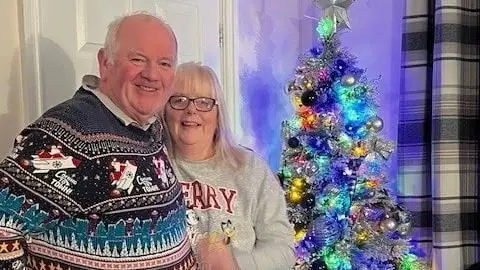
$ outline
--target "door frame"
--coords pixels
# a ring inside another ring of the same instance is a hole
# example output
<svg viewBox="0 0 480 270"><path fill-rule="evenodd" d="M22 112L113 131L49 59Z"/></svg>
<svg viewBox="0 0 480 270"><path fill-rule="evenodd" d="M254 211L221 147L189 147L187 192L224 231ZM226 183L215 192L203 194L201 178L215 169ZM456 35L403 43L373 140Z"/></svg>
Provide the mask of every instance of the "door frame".
<svg viewBox="0 0 480 270"><path fill-rule="evenodd" d="M242 100L240 90L239 51L238 47L239 43L238 4L239 4L240 0L221 0L220 32L221 42L222 64L221 68L223 76L222 77L222 82L225 95L226 108L230 119L230 125L234 134L238 139L242 139L244 135L242 127L242 119L241 114Z"/></svg>
<svg viewBox="0 0 480 270"><path fill-rule="evenodd" d="M235 135L240 138L244 135L241 126L241 98L239 86L238 51L238 0L220 0L220 21L219 30L221 49L221 61L222 83L225 95L226 105L230 118L230 124ZM23 35L21 36L22 56L23 111L23 124L27 125L38 118L43 113L42 102L42 90L40 74L39 47L38 41L39 33L39 0L24 0L19 3L23 12Z"/></svg>

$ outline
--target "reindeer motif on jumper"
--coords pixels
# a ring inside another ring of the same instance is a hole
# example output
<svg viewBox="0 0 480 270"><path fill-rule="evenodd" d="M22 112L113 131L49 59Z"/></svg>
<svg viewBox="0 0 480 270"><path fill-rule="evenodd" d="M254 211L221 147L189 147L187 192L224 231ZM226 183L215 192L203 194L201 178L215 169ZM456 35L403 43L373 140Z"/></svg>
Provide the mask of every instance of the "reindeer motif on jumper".
<svg viewBox="0 0 480 270"><path fill-rule="evenodd" d="M117 189L127 191L128 195L133 191L134 185L135 176L137 169L137 167L133 161L128 160L124 162L120 162L114 157L110 164L113 170L114 171L110 173L109 177L112 182L111 184L117 188Z"/></svg>

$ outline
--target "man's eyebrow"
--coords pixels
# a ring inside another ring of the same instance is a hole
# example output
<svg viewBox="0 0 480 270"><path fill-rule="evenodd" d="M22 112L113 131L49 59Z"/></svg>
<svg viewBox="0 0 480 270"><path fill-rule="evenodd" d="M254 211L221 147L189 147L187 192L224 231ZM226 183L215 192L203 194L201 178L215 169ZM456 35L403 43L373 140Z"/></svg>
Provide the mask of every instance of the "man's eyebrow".
<svg viewBox="0 0 480 270"><path fill-rule="evenodd" d="M160 61L166 60L170 61L173 61L171 57L161 57L157 59Z"/></svg>
<svg viewBox="0 0 480 270"><path fill-rule="evenodd" d="M134 50L130 50L128 54L130 56L134 55L139 56L145 57L146 56L142 53L138 51Z"/></svg>
<svg viewBox="0 0 480 270"><path fill-rule="evenodd" d="M130 50L127 55L130 57L133 56L139 56L145 58L149 58L146 55L139 51L134 50ZM167 61L172 62L175 61L171 58L173 57L164 56L162 57L158 57L156 61Z"/></svg>

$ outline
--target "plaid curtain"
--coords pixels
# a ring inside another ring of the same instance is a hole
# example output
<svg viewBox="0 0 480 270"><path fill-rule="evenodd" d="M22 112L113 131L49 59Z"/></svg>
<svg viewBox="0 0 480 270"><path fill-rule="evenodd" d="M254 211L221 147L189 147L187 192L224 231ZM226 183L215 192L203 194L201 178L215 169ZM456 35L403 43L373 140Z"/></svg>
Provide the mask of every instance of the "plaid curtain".
<svg viewBox="0 0 480 270"><path fill-rule="evenodd" d="M399 198L413 214L413 237L427 253L431 257L434 270L452 270L463 269L480 260L479 141L479 116L480 68L480 0L406 0L402 44L403 57L398 140L399 190Z"/></svg>

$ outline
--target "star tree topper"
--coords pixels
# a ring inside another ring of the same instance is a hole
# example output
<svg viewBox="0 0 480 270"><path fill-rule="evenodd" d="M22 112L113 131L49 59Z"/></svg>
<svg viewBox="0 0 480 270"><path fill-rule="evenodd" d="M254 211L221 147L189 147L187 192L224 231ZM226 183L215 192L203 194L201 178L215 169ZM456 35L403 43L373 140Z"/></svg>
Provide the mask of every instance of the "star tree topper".
<svg viewBox="0 0 480 270"><path fill-rule="evenodd" d="M312 0L315 4L324 10L324 15L332 18L333 22L337 22L334 25L334 32L336 32L337 28L345 26L350 29L350 24L348 19L347 10L350 5L355 1L353 0Z"/></svg>

